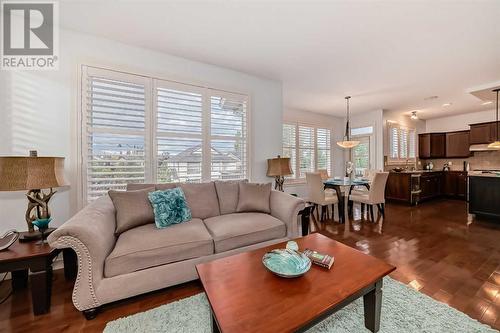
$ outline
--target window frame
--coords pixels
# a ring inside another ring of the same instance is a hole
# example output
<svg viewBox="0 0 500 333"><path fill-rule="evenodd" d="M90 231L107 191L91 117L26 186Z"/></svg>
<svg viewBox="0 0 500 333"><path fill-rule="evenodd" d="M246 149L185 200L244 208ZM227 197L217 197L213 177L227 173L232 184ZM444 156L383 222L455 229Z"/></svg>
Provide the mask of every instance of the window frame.
<svg viewBox="0 0 500 333"><path fill-rule="evenodd" d="M80 63L78 68L77 95L78 104L77 111L77 168L76 172L77 178L77 206L79 210L92 201L87 201L87 179L88 175L87 158L87 136L89 132L86 123L88 112L86 104L88 93L86 87L89 76L96 74L105 78L125 81L134 83L139 80L144 85L145 111L145 125L144 132L139 135L144 135L145 175L144 183L156 183L157 175L158 150L157 141L157 95L156 88L158 82L163 82L174 87L187 87L202 92L202 128L202 144L204 148L208 147L208 154L204 154L202 161L202 177L201 182L210 181L212 176L210 158L210 141L218 138L210 135L211 125L211 105L210 100L212 96L230 96L244 99L246 104L245 125L245 165L244 178L252 180L252 170L253 152L251 143L253 138L252 133L252 101L250 93L234 91L228 89L202 83L198 83L186 80L182 82L147 74L139 74L129 70L124 70L102 67L98 65Z"/></svg>
<svg viewBox="0 0 500 333"><path fill-rule="evenodd" d="M387 122L387 138L388 142L387 163L389 165L399 165L406 164L408 160L411 163L415 163L417 158L417 132L416 128L407 126L394 122ZM400 157L401 137L401 130L407 131L407 135L406 139L408 144L406 151L407 157ZM391 133L393 129L396 129L398 134L398 157L392 157L393 146L393 142ZM412 151L411 142L411 135L413 135L413 151L415 156L410 157L410 152Z"/></svg>
<svg viewBox="0 0 500 333"><path fill-rule="evenodd" d="M295 126L295 144L294 148L295 152L295 165L291 166L293 173L293 175L286 177L285 184L293 184L304 183L307 179L304 177L300 177L300 143L299 139L300 133L299 128L304 127L313 128L313 147L312 149L314 157L314 168L313 172L318 169L318 153L317 130L320 129L324 129L329 131L330 141L330 147L329 151L330 157L329 166L330 164L330 170L328 170L329 175L333 174L334 165L333 160L334 145L333 138L333 130L331 127L323 126L317 124L313 124L305 122L289 121L284 120L282 125L282 129L284 125ZM282 137L282 155L283 153L284 144L283 139L283 135Z"/></svg>

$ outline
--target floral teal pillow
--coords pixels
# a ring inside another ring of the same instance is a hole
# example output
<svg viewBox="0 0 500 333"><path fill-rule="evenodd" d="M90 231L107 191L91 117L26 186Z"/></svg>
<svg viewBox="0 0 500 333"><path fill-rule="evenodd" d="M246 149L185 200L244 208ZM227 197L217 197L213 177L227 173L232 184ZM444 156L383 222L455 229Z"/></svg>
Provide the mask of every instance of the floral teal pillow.
<svg viewBox="0 0 500 333"><path fill-rule="evenodd" d="M191 211L187 204L187 202L184 193L181 188L177 187L177 188L160 191L151 192L147 195L153 207L155 222L157 228L164 228L171 225L191 220Z"/></svg>

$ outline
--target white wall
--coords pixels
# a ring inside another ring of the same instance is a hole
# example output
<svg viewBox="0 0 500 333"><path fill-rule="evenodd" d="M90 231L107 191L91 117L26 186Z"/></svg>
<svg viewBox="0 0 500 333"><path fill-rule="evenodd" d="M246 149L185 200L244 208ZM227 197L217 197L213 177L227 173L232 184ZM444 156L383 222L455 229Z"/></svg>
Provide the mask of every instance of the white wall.
<svg viewBox="0 0 500 333"><path fill-rule="evenodd" d="M334 143L342 139L344 130L344 119L339 117L331 116L324 114L317 113L285 107L283 116L285 121L290 122L296 122L329 128L332 130L332 168L333 168L331 176L342 176L344 171L344 151ZM289 193L295 193L302 197L307 195L305 184L285 184L285 191Z"/></svg>
<svg viewBox="0 0 500 333"><path fill-rule="evenodd" d="M384 141L383 122L383 109L378 109L380 110L376 110L357 114L351 116L350 123L350 128L373 126L374 132L372 136L371 149L371 154L370 158L374 163L371 168L382 170L384 161L383 154Z"/></svg>
<svg viewBox="0 0 500 333"><path fill-rule="evenodd" d="M0 155L27 155L30 149L37 149L40 156L66 156L66 170L67 178L72 185L68 188L62 189L53 197L51 204L55 226L60 225L77 211L77 164L77 96L78 70L80 63L94 65L191 83L201 84L236 92L246 93L251 96L251 115L253 135L251 143L253 158L251 179L258 181L271 181L266 176L266 159L282 152L282 84L278 82L207 64L201 63L76 32L61 30L60 37L60 69L56 71L0 72ZM23 192L0 192L0 214L2 218L0 225L0 232L13 228L20 230L26 230L24 215L27 203Z"/></svg>
<svg viewBox="0 0 500 333"><path fill-rule="evenodd" d="M469 124L479 123L484 122L495 121L495 111L493 108L492 110L463 114L452 116L444 117L440 118L430 119L426 121L426 131L429 132L452 131L463 130L469 130Z"/></svg>

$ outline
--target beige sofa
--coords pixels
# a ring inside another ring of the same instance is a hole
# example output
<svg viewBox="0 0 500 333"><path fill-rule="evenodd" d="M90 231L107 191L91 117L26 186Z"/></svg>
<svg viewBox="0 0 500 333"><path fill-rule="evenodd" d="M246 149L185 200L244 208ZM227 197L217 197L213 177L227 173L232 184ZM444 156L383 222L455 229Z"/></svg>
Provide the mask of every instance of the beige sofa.
<svg viewBox="0 0 500 333"><path fill-rule="evenodd" d="M302 200L282 192L272 191L270 197L270 214L254 212L236 213L234 203L238 196L238 187L233 187L221 193L213 182L205 184L202 191L190 190L190 184L182 184L187 187L184 191L193 215L193 220L158 230L154 223L139 226L115 236L115 208L109 196L102 197L91 203L51 234L48 239L51 246L58 248L72 248L76 252L78 259L78 273L73 292L72 300L76 308L84 313L88 319L93 318L101 305L199 278L194 267L199 263L272 244L301 236L298 214L305 204ZM131 184L127 189L136 189L152 187L159 189L171 188L179 184Z"/></svg>

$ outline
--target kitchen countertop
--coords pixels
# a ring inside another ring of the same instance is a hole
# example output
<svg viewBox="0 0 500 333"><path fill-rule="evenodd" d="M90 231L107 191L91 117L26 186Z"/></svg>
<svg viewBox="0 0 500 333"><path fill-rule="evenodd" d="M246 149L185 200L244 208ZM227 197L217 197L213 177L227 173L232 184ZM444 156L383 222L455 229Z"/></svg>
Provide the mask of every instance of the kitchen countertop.
<svg viewBox="0 0 500 333"><path fill-rule="evenodd" d="M462 172L464 171L454 170L449 171L437 170L406 170L398 172L393 170L390 170L391 173L409 174L422 173L427 173L446 172Z"/></svg>
<svg viewBox="0 0 500 333"><path fill-rule="evenodd" d="M496 178L500 178L500 172L492 173L484 173L480 171L470 171L468 174L469 177L485 177Z"/></svg>

